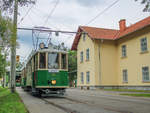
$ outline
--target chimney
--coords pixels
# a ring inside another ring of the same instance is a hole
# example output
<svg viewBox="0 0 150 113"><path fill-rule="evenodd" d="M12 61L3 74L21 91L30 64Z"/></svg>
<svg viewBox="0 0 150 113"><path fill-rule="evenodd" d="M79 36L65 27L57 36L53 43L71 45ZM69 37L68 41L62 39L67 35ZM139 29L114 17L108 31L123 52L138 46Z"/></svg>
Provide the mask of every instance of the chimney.
<svg viewBox="0 0 150 113"><path fill-rule="evenodd" d="M126 20L124 19L120 20L119 23L120 31L124 31L126 28Z"/></svg>

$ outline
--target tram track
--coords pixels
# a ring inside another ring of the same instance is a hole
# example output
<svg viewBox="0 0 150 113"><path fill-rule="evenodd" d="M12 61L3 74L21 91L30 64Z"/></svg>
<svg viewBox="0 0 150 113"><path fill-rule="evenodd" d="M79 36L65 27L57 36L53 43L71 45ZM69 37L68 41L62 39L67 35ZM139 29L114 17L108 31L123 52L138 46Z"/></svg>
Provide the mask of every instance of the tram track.
<svg viewBox="0 0 150 113"><path fill-rule="evenodd" d="M109 107L104 105L97 105L84 101L77 100L67 97L65 97L60 99L64 99L65 102L66 100L71 102L71 104L80 104L78 103L90 106L95 106L93 107L98 106L100 108L104 109L105 110L114 112L119 113L133 113L133 112L121 110L119 110L112 108ZM43 101L47 104L49 104L53 106L66 112L67 113L82 113L80 111L71 109L67 107L65 107L62 105L56 102L52 102L52 101L48 99L42 98Z"/></svg>
<svg viewBox="0 0 150 113"><path fill-rule="evenodd" d="M46 99L42 98L42 99L46 104L50 104L51 105L64 111L67 113L81 113L79 111L73 110L69 108L63 106L51 101L49 101Z"/></svg>
<svg viewBox="0 0 150 113"><path fill-rule="evenodd" d="M134 113L129 111L118 110L111 108L106 107L105 105L101 106L99 106L95 104L84 101L75 100L71 98L65 97L65 99L72 101L78 102L79 103L86 104L92 106L96 106L101 107L106 110L113 111L120 113Z"/></svg>

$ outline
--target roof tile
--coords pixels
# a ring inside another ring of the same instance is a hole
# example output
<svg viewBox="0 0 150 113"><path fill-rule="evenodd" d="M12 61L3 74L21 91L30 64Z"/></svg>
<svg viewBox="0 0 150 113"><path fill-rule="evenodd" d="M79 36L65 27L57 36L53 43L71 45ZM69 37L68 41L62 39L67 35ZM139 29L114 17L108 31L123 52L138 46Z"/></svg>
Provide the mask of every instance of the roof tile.
<svg viewBox="0 0 150 113"><path fill-rule="evenodd" d="M93 27L83 26L79 26L78 31L79 32L84 32L88 33L88 34L91 39L104 39L111 40L115 40L127 35L128 34L132 33L149 25L150 25L150 16L146 18L128 27L123 31L121 32L120 30L110 29L99 28ZM72 50L77 50L77 47L81 34L77 34L75 37L72 47Z"/></svg>

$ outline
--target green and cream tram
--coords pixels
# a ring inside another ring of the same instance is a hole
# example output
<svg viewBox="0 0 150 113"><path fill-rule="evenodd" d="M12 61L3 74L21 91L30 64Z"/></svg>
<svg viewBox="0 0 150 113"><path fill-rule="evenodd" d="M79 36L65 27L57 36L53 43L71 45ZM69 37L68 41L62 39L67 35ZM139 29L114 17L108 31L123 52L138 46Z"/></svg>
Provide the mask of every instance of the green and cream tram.
<svg viewBox="0 0 150 113"><path fill-rule="evenodd" d="M29 55L28 60L24 69L23 70L22 81L23 87L27 90L28 90L32 91L32 94L47 95L64 95L66 87L67 89L68 87L68 56L67 51L56 46L50 45L48 46L50 47L42 47L36 51L34 51Z"/></svg>

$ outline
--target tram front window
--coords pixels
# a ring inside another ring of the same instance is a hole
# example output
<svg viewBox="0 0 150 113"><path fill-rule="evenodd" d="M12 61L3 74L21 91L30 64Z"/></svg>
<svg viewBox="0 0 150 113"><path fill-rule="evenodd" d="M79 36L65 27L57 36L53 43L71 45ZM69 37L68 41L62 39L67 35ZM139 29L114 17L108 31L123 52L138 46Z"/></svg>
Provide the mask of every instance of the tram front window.
<svg viewBox="0 0 150 113"><path fill-rule="evenodd" d="M45 63L46 59L46 53L40 53L40 57L39 68L46 68L46 61Z"/></svg>
<svg viewBox="0 0 150 113"><path fill-rule="evenodd" d="M57 53L48 53L48 68L51 69L59 69L59 54Z"/></svg>

